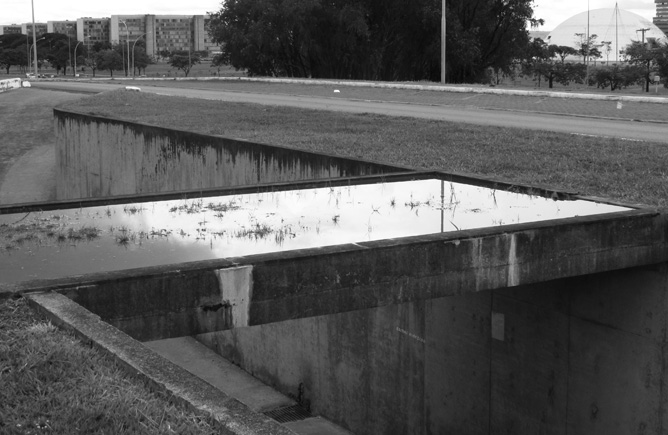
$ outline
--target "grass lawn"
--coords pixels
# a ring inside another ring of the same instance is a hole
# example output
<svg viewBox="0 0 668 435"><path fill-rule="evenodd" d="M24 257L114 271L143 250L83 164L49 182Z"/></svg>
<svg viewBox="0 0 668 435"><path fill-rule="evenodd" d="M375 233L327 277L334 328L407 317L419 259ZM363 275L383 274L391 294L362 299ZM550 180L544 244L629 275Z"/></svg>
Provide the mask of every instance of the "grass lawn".
<svg viewBox="0 0 668 435"><path fill-rule="evenodd" d="M217 432L210 422L192 413L183 406L171 404L167 397L149 392L139 379L129 377L127 373L106 358L98 351L84 345L72 335L58 329L31 311L24 299L10 299L0 303L0 410L0 433L5 434L160 434L209 434Z"/></svg>
<svg viewBox="0 0 668 435"><path fill-rule="evenodd" d="M447 122L393 117L371 114L351 114L226 102L161 96L153 94L115 91L66 103L62 106L74 110L204 133L244 139L415 167L473 174L524 184L540 185L628 202L662 207L668 205L668 147L660 144L507 128L474 126Z"/></svg>

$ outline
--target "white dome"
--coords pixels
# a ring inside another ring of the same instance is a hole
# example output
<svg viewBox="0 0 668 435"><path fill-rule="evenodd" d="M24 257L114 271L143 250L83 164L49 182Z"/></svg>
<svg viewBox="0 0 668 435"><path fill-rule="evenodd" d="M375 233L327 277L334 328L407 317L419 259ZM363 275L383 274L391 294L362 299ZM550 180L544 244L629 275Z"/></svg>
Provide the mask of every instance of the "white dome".
<svg viewBox="0 0 668 435"><path fill-rule="evenodd" d="M576 48L581 39L576 34L580 33L586 35L589 20L589 35L597 35L596 44L600 44L604 41L611 41L609 56L610 62L622 59L616 55L633 41L642 41L642 33L638 29L650 29L645 32L645 38L655 38L666 43L666 35L654 24L641 16L625 10L610 8L603 8L583 12L573 16L559 25L550 33L545 41L550 44L569 46ZM598 47L602 54L601 60L608 58L606 47Z"/></svg>

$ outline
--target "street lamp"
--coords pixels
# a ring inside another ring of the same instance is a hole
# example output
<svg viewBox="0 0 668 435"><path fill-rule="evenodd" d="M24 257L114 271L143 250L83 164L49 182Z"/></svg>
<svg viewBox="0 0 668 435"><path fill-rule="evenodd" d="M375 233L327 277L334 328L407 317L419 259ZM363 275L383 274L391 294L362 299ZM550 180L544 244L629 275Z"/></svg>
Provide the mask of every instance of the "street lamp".
<svg viewBox="0 0 668 435"><path fill-rule="evenodd" d="M442 0L442 6L441 29L441 83L445 84L446 80L446 0Z"/></svg>
<svg viewBox="0 0 668 435"><path fill-rule="evenodd" d="M132 49L132 71L133 79L135 76L135 69L134 65L135 63L134 54L135 46L139 39L151 32L148 32L141 35L134 41Z"/></svg>
<svg viewBox="0 0 668 435"><path fill-rule="evenodd" d="M37 51L36 44L36 43L47 38L43 37L41 38L36 40L30 47L29 58L31 57L30 54L32 51L33 47L35 47L34 61L35 71L35 77L36 79L38 75L37 70L37 56L36 49Z"/></svg>
<svg viewBox="0 0 668 435"><path fill-rule="evenodd" d="M36 30L34 14L34 2L35 1L31 0L32 18L32 27L33 45L35 45L37 41L36 38ZM34 59L35 77L36 79L38 75L37 55L35 47Z"/></svg>
<svg viewBox="0 0 668 435"><path fill-rule="evenodd" d="M125 21L121 20L118 21L123 24L125 26L126 30L126 35L127 55L127 65L128 69L130 68L130 64L129 39L129 32L128 27ZM126 76L128 75L127 73Z"/></svg>
<svg viewBox="0 0 668 435"><path fill-rule="evenodd" d="M76 62L77 64L76 57L76 53L78 45L82 43L82 41L80 41L75 45L74 54L74 77L76 77L76 69L77 67Z"/></svg>

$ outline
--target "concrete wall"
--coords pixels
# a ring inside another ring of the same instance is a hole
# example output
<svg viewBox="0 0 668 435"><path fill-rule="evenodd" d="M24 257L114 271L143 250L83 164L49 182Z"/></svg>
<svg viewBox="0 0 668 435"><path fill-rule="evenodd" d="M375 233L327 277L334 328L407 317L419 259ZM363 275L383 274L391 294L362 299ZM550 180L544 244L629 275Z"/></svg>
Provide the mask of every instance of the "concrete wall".
<svg viewBox="0 0 668 435"><path fill-rule="evenodd" d="M21 88L21 79L17 78L13 78L15 79L6 79L0 80L0 92L8 91L8 90Z"/></svg>
<svg viewBox="0 0 668 435"><path fill-rule="evenodd" d="M226 187L273 182L281 182L401 172L407 169L385 165L220 137L186 132L58 110L54 110L56 142L57 199L67 199L176 191L220 187Z"/></svg>
<svg viewBox="0 0 668 435"><path fill-rule="evenodd" d="M312 409L358 434L589 434L663 434L668 428L665 413L668 394L664 387L667 373L664 368L668 299L665 291L668 278L668 264L657 265L430 300L199 335L198 339L257 377L285 393L296 395L300 384L304 385L306 399Z"/></svg>

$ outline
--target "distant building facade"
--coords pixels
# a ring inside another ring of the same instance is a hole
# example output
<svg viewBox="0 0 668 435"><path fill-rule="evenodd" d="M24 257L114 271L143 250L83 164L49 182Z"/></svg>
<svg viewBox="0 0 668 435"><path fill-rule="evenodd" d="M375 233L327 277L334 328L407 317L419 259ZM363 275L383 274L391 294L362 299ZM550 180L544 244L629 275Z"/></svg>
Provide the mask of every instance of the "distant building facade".
<svg viewBox="0 0 668 435"><path fill-rule="evenodd" d="M65 34L72 38L84 42L90 50L96 42L123 43L133 44L144 39L147 55L158 57L162 51L206 51L210 57L220 51L219 45L213 42L207 31L207 26L210 19L210 15L113 15L108 18L92 18L88 17L80 18L75 21L50 21L46 23L35 23L38 36L48 32ZM20 25L0 26L0 34L7 33L15 33L32 34L32 23L26 23Z"/></svg>
<svg viewBox="0 0 668 435"><path fill-rule="evenodd" d="M218 52L218 45L213 42L207 32L206 27L209 19L209 15L112 15L110 26L110 42L124 42L128 39L132 44L141 39L145 39L146 45L146 51L149 56L158 56L163 51L205 51L209 53Z"/></svg>
<svg viewBox="0 0 668 435"><path fill-rule="evenodd" d="M82 41L89 49L96 43L101 43L110 42L110 18L93 18L87 17L78 19L76 28L77 32L77 40Z"/></svg>
<svg viewBox="0 0 668 435"><path fill-rule="evenodd" d="M668 0L655 0L656 6L656 15L653 20L654 25L655 25L664 32L664 34L668 35Z"/></svg>
<svg viewBox="0 0 668 435"><path fill-rule="evenodd" d="M67 36L72 39L77 39L77 21L47 21L47 29L48 33L54 33L63 34Z"/></svg>
<svg viewBox="0 0 668 435"><path fill-rule="evenodd" d="M48 28L47 23L35 23L35 32L37 37L38 37L48 32ZM32 23L25 23L21 25L21 33L28 35L32 35L32 31L33 25Z"/></svg>
<svg viewBox="0 0 668 435"><path fill-rule="evenodd" d="M14 24L15 25L1 25L0 28L0 35L15 34L22 34L22 27L23 26Z"/></svg>

